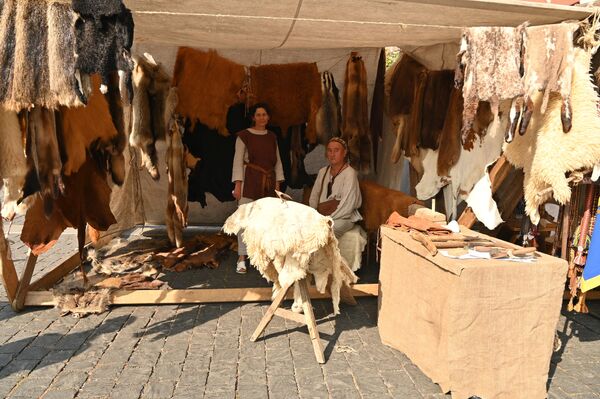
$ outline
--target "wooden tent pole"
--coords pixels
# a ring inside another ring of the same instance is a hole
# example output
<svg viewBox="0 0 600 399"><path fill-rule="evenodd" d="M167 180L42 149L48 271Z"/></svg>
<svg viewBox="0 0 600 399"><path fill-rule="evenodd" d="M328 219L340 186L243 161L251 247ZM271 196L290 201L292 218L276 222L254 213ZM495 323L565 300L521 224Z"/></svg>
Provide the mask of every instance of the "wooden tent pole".
<svg viewBox="0 0 600 399"><path fill-rule="evenodd" d="M22 310L24 308L25 300L29 287L33 273L34 268L37 261L37 256L30 252L29 255L26 266L19 281L15 298L11 303L13 310L18 311Z"/></svg>

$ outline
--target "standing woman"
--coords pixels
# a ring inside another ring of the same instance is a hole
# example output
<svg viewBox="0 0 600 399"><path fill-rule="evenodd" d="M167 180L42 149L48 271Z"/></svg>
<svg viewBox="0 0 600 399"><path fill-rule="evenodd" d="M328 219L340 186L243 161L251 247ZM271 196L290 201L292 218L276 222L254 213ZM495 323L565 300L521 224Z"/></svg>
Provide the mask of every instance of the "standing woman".
<svg viewBox="0 0 600 399"><path fill-rule="evenodd" d="M232 180L235 184L233 195L238 201L239 206L269 196L274 196L274 190L279 190L280 184L284 179L284 175L277 143L276 135L266 129L269 119L269 113L268 106L264 103L258 103L250 108L249 112L253 122L252 127L239 132L237 136L233 165ZM239 231L238 236L238 260L236 268L237 273L246 273L247 250L242 238L243 231Z"/></svg>

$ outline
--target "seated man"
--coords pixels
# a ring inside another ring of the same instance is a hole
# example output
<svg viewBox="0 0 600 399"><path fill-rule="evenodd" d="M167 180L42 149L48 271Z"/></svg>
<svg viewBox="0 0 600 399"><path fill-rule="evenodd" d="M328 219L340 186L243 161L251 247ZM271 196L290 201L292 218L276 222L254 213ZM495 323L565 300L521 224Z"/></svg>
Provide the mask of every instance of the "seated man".
<svg viewBox="0 0 600 399"><path fill-rule="evenodd" d="M308 204L322 214L331 217L334 221L333 231L338 239L346 232L352 229L356 222L363 220L358 210L361 205L362 199L356 172L350 165L347 158L348 150L346 142L342 138L334 137L328 141L326 152L329 165L321 169L318 174Z"/></svg>

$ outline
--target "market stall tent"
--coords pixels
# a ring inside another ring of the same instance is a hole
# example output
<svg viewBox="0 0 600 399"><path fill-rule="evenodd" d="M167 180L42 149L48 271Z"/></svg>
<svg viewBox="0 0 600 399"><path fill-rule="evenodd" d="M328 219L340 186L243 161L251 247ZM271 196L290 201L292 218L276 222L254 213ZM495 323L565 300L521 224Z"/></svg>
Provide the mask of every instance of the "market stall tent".
<svg viewBox="0 0 600 399"><path fill-rule="evenodd" d="M134 53L149 51L171 71L176 47L214 48L238 60L252 59L254 63L297 61L311 55L333 53L344 59L350 49L363 49L377 59L378 49L391 45L417 52L420 47L459 41L462 27L489 25L498 26L516 26L526 21L533 25L557 23L569 19L581 20L589 16L593 9L570 7L522 1L460 0L391 1L351 0L324 1L316 0L269 0L265 2L189 0L174 2L162 0L125 0L126 6L132 10L135 24ZM48 289L78 265L79 255L72 256L45 276L30 284L35 258L31 256L22 277L18 278L11 261L1 242L0 246L2 258L2 275L9 298L16 310L26 305L53 305L52 294L48 291L32 291ZM252 289L224 289L220 290L120 291L115 292L114 304L215 302L270 299L270 290ZM377 283L366 287L355 286L354 295L377 295ZM157 205L159 212L166 208ZM337 65L343 69L344 61ZM130 205L134 202L127 196Z"/></svg>

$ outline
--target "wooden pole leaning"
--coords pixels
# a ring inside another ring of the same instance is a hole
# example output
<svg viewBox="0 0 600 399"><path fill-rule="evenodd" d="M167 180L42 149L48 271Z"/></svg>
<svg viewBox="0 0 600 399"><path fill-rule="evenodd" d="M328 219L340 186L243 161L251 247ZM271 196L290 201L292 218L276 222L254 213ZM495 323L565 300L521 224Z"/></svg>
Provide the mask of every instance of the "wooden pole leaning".
<svg viewBox="0 0 600 399"><path fill-rule="evenodd" d="M257 340L274 316L278 316L287 319L306 325L308 329L316 359L318 363L325 363L323 348L320 339L311 301L308 292L308 286L307 279L305 278L295 283L295 288L299 289L301 298L303 303L303 315L298 314L286 309L280 308L281 303L284 299L291 285L283 287L278 294L259 323L250 340L253 342Z"/></svg>
<svg viewBox="0 0 600 399"><path fill-rule="evenodd" d="M11 256L10 245L7 241L4 234L1 221L0 222L0 276L6 292L9 303L12 305L17 293L17 288L19 284L19 281L15 267Z"/></svg>

